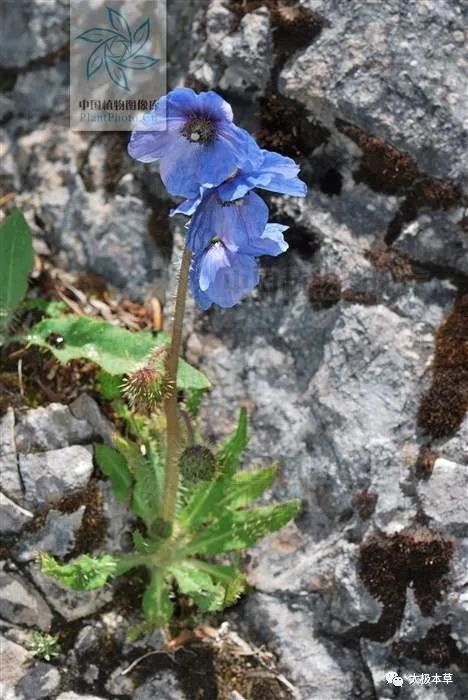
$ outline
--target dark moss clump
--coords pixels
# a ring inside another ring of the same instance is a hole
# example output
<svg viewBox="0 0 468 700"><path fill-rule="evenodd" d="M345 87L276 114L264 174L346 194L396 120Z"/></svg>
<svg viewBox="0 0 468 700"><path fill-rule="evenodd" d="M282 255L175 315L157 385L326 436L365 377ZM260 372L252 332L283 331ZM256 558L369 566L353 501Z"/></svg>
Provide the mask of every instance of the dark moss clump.
<svg viewBox="0 0 468 700"><path fill-rule="evenodd" d="M338 129L352 140L362 149L363 153L359 169L355 174L356 181L363 182L376 191L388 194L396 194L408 189L418 175L418 170L416 162L409 154L403 152L379 138L370 134L358 127L341 120L337 120L336 125Z"/></svg>
<svg viewBox="0 0 468 700"><path fill-rule="evenodd" d="M231 0L230 7L236 18L233 30L235 30L245 14L255 11L261 7L265 7L269 9L272 25L274 30L273 35L279 68L291 54L309 44L318 36L325 25L325 19L319 14L303 6L296 0Z"/></svg>
<svg viewBox="0 0 468 700"><path fill-rule="evenodd" d="M361 546L359 565L359 574L371 595L383 604L384 608L379 622L375 624L365 623L360 631L363 636L374 639L383 640L393 635L401 621L406 600L406 588L412 585L416 600L424 615L430 615L445 589L454 547L453 542L445 539L438 533L425 527L416 527L391 535L379 534L370 536Z"/></svg>
<svg viewBox="0 0 468 700"><path fill-rule="evenodd" d="M441 667L448 667L452 664L456 664L460 669L464 671L468 670L468 655L460 652L455 641L451 635L451 629L449 624L441 624L431 628L427 633L425 637L415 642L404 641L404 640L397 642L392 645L392 650L397 657L404 657L417 660L422 664L431 665L435 665Z"/></svg>
<svg viewBox="0 0 468 700"><path fill-rule="evenodd" d="M433 471L435 461L438 457L438 453L426 446L421 446L415 465L416 475L420 478L426 478L430 477Z"/></svg>
<svg viewBox="0 0 468 700"><path fill-rule="evenodd" d="M427 433L435 438L449 436L458 429L464 419L468 405L468 294L463 294L457 298L452 311L437 331L432 386L422 397L418 414L418 425Z"/></svg>
<svg viewBox="0 0 468 700"><path fill-rule="evenodd" d="M377 304L377 300L376 296L368 292L355 289L351 288L346 288L342 293L342 299L350 304L354 304L366 306L371 306Z"/></svg>
<svg viewBox="0 0 468 700"><path fill-rule="evenodd" d="M313 123L308 120L306 108L294 100L282 96L274 91L260 101L260 127L256 135L258 141L263 148L279 151L284 155L296 158L309 155L320 145L326 142L330 135L330 131L318 123Z"/></svg>
<svg viewBox="0 0 468 700"><path fill-rule="evenodd" d="M313 307L318 310L330 308L335 305L340 301L342 294L342 288L341 281L337 275L331 274L315 275L311 280L308 287L308 297Z"/></svg>
<svg viewBox="0 0 468 700"><path fill-rule="evenodd" d="M52 507L64 513L70 513L76 511L80 506L84 505L85 509L81 525L76 537L74 550L71 552L68 558L73 558L82 554L91 552L101 544L105 536L106 528L106 524L102 509L102 496L100 490L96 481L91 481L85 489L69 496L66 496Z"/></svg>
<svg viewBox="0 0 468 700"><path fill-rule="evenodd" d="M395 281L409 281L414 279L415 275L413 267L408 258L404 255L384 244L379 243L366 252L366 256L378 271L390 274Z"/></svg>
<svg viewBox="0 0 468 700"><path fill-rule="evenodd" d="M352 500L352 506L363 520L369 519L374 512L378 498L378 494L367 489L363 489L355 494Z"/></svg>

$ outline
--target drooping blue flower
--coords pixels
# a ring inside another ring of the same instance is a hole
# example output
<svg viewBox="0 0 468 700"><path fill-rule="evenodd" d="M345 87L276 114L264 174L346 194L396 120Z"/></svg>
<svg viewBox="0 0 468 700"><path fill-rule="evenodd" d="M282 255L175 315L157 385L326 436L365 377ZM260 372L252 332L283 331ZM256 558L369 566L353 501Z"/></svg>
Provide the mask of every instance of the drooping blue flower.
<svg viewBox="0 0 468 700"><path fill-rule="evenodd" d="M221 237L214 237L205 248L194 255L190 272L190 288L195 299L200 306L206 310L214 303L224 308L229 308L235 305L259 283L259 272L255 257L263 255L277 256L289 248L282 235L288 227L277 224L267 224L262 233L256 237L244 248L240 248L236 251L231 250Z"/></svg>
<svg viewBox="0 0 468 700"><path fill-rule="evenodd" d="M224 99L213 91L197 93L187 88L178 88L158 100L152 111L145 114L132 134L128 147L129 155L142 162L160 161L161 178L170 194L190 198L198 197L201 188L215 187L223 182L247 160L258 167L262 160L262 153L252 137L246 131L234 125L232 109Z"/></svg>
<svg viewBox="0 0 468 700"><path fill-rule="evenodd" d="M234 171L229 178L217 187L218 199L224 202L240 199L253 189L258 188L282 194L303 197L307 194L307 185L298 176L300 168L294 160L277 153L262 149L261 154L261 162L257 165L255 161L248 160ZM190 217L198 208L205 196L210 196L205 187L201 187L195 196L186 200L170 213L174 215L180 213Z"/></svg>
<svg viewBox="0 0 468 700"><path fill-rule="evenodd" d="M300 168L294 160L272 151L262 150L262 160L260 164L255 161L248 161L239 167L235 175L219 186L219 195L223 201L233 200L242 197L253 188L258 188L281 194L303 197L307 194L307 186L298 176Z"/></svg>
<svg viewBox="0 0 468 700"><path fill-rule="evenodd" d="M224 245L233 252L237 252L241 248L248 246L250 241L255 239L262 234L268 222L269 212L266 203L255 192L250 192L243 197L234 201L223 202L219 196L218 187L208 191L201 202L192 218L187 234L186 245L192 252L196 253L205 249L214 237L222 238Z"/></svg>

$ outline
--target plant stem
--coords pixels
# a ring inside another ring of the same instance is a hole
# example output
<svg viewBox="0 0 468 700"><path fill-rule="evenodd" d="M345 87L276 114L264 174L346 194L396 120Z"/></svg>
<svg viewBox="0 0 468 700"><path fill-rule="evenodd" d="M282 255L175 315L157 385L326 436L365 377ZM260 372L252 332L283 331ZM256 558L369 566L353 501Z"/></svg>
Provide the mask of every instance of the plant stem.
<svg viewBox="0 0 468 700"><path fill-rule="evenodd" d="M177 291L175 310L171 343L166 362L166 375L170 388L164 405L166 417L166 457L165 480L162 510L162 517L165 522L172 523L174 519L179 479L180 435L178 419L177 398L177 373L182 335L182 330L185 308L191 257L191 252L185 247L182 259Z"/></svg>

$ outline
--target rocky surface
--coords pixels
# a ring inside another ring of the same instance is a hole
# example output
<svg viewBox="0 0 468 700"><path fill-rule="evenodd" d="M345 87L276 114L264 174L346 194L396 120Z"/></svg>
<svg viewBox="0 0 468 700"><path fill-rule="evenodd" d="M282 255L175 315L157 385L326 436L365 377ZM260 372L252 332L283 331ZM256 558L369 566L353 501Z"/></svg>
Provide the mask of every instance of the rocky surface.
<svg viewBox="0 0 468 700"><path fill-rule="evenodd" d="M432 697L459 700L468 696L468 602L467 591L468 521L466 508L468 419L463 419L466 376L466 304L468 245L466 214L466 59L463 42L463 3L459 0L408 2L209 0L206 11L199 3L174 0L169 5L171 67L168 80L224 91L242 125L256 130L260 143L298 158L311 191L305 201L270 196L272 219L289 224L290 253L262 266L262 281L255 293L235 310L200 313L189 302L186 353L214 382L201 414L208 439L218 439L232 428L240 402L249 408L253 427L247 463L280 463L281 473L274 496L303 498L304 510L297 522L251 551L248 568L254 591L229 615L242 634L274 651L285 677L300 700L331 700ZM90 504L84 498L69 511L59 510L60 499L92 483L92 441L110 439L112 429L87 396L69 406L53 405L20 415L10 410L0 418L1 535L11 549L1 576L7 595L0 612L12 677L3 678L5 697L34 699L32 687L61 700L156 697L193 700L194 690L206 700L217 697L215 691L197 686L198 676L185 677L183 671L207 666L206 660L176 655L176 666L153 655L138 673L120 673L137 655L160 649L161 640L145 639L134 649L122 641L133 613L113 612L112 591L80 596L65 591L40 575L33 554L43 546L65 557L77 549ZM0 64L7 68L4 92L0 97L1 144L0 187L25 211L37 237L46 242L56 262L73 270L94 270L131 299L159 296L169 317L183 222L166 223L169 202L159 187L156 168L130 162L122 135L72 134L64 125L67 84L61 11L51 17L45 2L15 3L12 18L35 37L12 53L10 36L0 42ZM98 484L105 526L99 546L118 549L128 544L128 519L105 483ZM31 661L24 633L52 628L71 629L61 656L50 665ZM410 683L411 674L452 674L452 682ZM32 512L47 506L49 514L31 531ZM385 681L389 670L404 678L401 688ZM9 26L0 21L2 37Z"/></svg>

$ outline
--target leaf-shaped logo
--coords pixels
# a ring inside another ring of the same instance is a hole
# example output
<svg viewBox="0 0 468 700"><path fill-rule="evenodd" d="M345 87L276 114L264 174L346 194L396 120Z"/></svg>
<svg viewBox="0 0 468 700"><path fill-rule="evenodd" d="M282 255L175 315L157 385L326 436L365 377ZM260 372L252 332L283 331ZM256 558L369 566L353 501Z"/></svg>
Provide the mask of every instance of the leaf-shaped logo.
<svg viewBox="0 0 468 700"><path fill-rule="evenodd" d="M108 75L112 82L116 85L127 91L129 90L128 85L128 80L124 69L119 66L115 61L111 60L106 60L105 64Z"/></svg>
<svg viewBox="0 0 468 700"><path fill-rule="evenodd" d="M139 53L149 40L151 29L150 18L146 19L135 27L131 28L126 18L119 10L106 6L107 18L111 27L94 27L83 32L75 38L97 45L88 57L86 65L86 76L88 81L104 67L108 77L112 83L125 91L129 91L127 70L143 71L150 68L158 63L161 59Z"/></svg>
<svg viewBox="0 0 468 700"><path fill-rule="evenodd" d="M125 36L131 41L132 37L131 31L127 21L123 15L118 11L109 7L106 7L109 19L111 25L116 31Z"/></svg>

